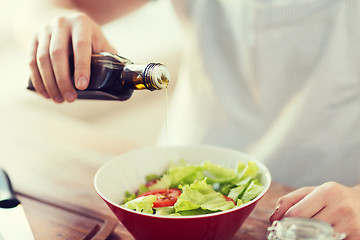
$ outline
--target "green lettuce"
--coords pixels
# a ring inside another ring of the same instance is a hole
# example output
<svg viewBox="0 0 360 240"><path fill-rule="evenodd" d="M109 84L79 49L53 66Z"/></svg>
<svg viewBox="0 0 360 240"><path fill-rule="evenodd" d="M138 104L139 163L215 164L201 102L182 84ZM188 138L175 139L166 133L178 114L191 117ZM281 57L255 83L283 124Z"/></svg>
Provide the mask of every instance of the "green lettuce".
<svg viewBox="0 0 360 240"><path fill-rule="evenodd" d="M263 186L256 182L258 181L254 180L253 180L246 189L242 196L241 197L242 202L246 203L257 197L261 192L263 190Z"/></svg>
<svg viewBox="0 0 360 240"><path fill-rule="evenodd" d="M193 165L187 164L183 160L177 165L172 163L167 172L161 176L154 174L147 176L147 181L158 179L155 184L148 187L141 185L138 190L138 194L149 190L153 190L171 188L181 188L182 193L173 207L165 207L153 209L153 203L157 198L154 196L148 196L140 198L135 198L137 195L126 192L124 202L126 202L124 206L134 210L153 214L153 212L158 215L172 215L172 216L205 214L213 212L227 210L235 207L234 201L237 206L246 203L257 197L264 188L259 182L259 168L254 161L243 162L239 161L233 169L214 164L208 161L200 165ZM230 197L234 202L225 200L224 195Z"/></svg>
<svg viewBox="0 0 360 240"><path fill-rule="evenodd" d="M221 183L228 182L235 178L236 176L236 174L234 170L229 168L225 168L225 167L214 164L209 162L205 162L202 166L202 171L206 171L205 172L207 175L207 182L210 183Z"/></svg>
<svg viewBox="0 0 360 240"><path fill-rule="evenodd" d="M212 211L221 211L231 209L236 205L231 201L227 201L224 196L220 193L213 190L212 186L206 183L206 180L202 180L200 181L196 181L190 185L186 185L182 186L182 193L178 199L174 206L175 212L187 211L189 210L200 209Z"/></svg>
<svg viewBox="0 0 360 240"><path fill-rule="evenodd" d="M153 204L156 200L158 198L154 195L149 195L147 196L136 198L124 204L124 207L127 208L137 211L145 213L153 214Z"/></svg>

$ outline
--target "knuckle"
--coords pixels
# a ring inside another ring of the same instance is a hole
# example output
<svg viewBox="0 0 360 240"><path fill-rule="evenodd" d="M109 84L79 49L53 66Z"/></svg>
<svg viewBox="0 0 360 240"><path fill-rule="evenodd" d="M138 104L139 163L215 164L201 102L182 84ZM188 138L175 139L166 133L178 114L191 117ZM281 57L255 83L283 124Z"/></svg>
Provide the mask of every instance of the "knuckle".
<svg viewBox="0 0 360 240"><path fill-rule="evenodd" d="M323 191L324 197L327 198L332 196L341 194L342 188L343 187L339 184L335 182L329 181L331 182L324 183L321 187Z"/></svg>
<svg viewBox="0 0 360 240"><path fill-rule="evenodd" d="M277 205L282 205L284 203L285 199L285 197L280 197L277 202L279 204Z"/></svg>
<svg viewBox="0 0 360 240"><path fill-rule="evenodd" d="M351 219L352 219L352 218L355 214L354 215L355 211L355 210L352 206L347 204L344 204L339 207L338 206L337 213L340 216L346 216Z"/></svg>
<svg viewBox="0 0 360 240"><path fill-rule="evenodd" d="M61 102L63 101L61 93L56 89L47 89L48 92L51 98L55 100L57 102Z"/></svg>
<svg viewBox="0 0 360 240"><path fill-rule="evenodd" d="M38 68L37 67L37 61L35 57L30 57L28 61L28 66L32 69Z"/></svg>
<svg viewBox="0 0 360 240"><path fill-rule="evenodd" d="M57 17L55 17L52 22L54 24L57 26L64 26L62 25L66 24L67 20L65 17L61 16Z"/></svg>
<svg viewBox="0 0 360 240"><path fill-rule="evenodd" d="M339 184L333 181L330 181L323 184L323 186L324 186L331 189L332 188L337 187Z"/></svg>
<svg viewBox="0 0 360 240"><path fill-rule="evenodd" d="M75 42L74 44L75 46L73 47L78 48L88 48L89 46L89 49L91 45L90 40L83 37L79 37Z"/></svg>
<svg viewBox="0 0 360 240"><path fill-rule="evenodd" d="M283 204L287 202L287 197L285 196L283 196L279 198L277 202L277 204L278 206L283 205L285 205Z"/></svg>
<svg viewBox="0 0 360 240"><path fill-rule="evenodd" d="M64 57L67 53L67 51L63 48L52 48L50 51L50 55L52 59L58 59Z"/></svg>
<svg viewBox="0 0 360 240"><path fill-rule="evenodd" d="M37 55L37 63L41 65L42 65L47 62L49 58L48 55L49 54L41 53Z"/></svg>
<svg viewBox="0 0 360 240"><path fill-rule="evenodd" d="M71 86L70 88L71 84L70 86L69 81L66 80L68 79L62 78L61 79L57 79L57 84L60 91L63 92L70 90L71 90Z"/></svg>
<svg viewBox="0 0 360 240"><path fill-rule="evenodd" d="M79 13L75 13L72 15L72 19L76 22L83 23L87 21L89 21L89 19L88 15L82 12L77 12Z"/></svg>

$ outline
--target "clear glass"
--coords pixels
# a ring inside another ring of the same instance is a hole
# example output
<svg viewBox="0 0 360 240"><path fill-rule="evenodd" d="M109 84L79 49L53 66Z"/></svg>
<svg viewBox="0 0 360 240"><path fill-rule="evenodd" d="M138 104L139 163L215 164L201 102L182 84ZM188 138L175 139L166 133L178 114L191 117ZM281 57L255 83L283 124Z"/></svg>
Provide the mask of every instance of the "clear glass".
<svg viewBox="0 0 360 240"><path fill-rule="evenodd" d="M322 221L310 218L284 218L279 221L274 221L271 227L268 228L269 233L268 236L268 240L329 240L338 240L345 239L346 235L343 233L340 234L335 232L331 225Z"/></svg>

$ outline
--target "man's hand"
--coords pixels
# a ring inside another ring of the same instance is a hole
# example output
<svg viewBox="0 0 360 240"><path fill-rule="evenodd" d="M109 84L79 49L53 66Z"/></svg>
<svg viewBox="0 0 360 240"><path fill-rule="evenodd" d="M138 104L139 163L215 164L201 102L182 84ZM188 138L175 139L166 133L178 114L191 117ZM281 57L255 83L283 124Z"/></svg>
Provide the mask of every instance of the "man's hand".
<svg viewBox="0 0 360 240"><path fill-rule="evenodd" d="M74 84L70 81L69 58L70 54L74 56L75 73L74 74L75 85L77 89L82 90L86 89L89 83L91 54L105 51L109 52L116 53L114 49L105 38L101 30L101 25L110 22L123 16L146 4L148 0L104 0L100 1L96 0L26 0L18 13L15 30L19 43L23 44L27 43L27 50L28 60L30 67L30 78L37 92L47 98L52 98L55 102L60 103L64 101L72 102L77 98Z"/></svg>
<svg viewBox="0 0 360 240"><path fill-rule="evenodd" d="M82 90L86 89L88 85L90 76L90 65L92 51L97 53L106 51L115 53L115 49L111 46L102 33L100 26L84 13L74 13L67 16L62 16L54 18L51 22L43 27L31 38L27 51L30 68L30 78L37 92L47 98L51 98L57 103L61 103L64 101L72 102L77 98L75 89L70 77L69 55L72 51L74 58L74 65L75 69L74 76L75 85L77 89Z"/></svg>

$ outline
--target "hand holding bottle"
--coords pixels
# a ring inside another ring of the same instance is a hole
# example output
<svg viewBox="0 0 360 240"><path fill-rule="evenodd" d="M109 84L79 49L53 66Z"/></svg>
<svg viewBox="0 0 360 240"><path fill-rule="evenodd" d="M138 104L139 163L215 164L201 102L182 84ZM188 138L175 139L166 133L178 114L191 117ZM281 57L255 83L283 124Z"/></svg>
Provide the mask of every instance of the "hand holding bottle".
<svg viewBox="0 0 360 240"><path fill-rule="evenodd" d="M74 85L71 80L69 62L69 55L73 53L74 59L74 75L75 87L80 90L86 89L89 83L90 73L90 64L92 52L101 52L105 51L115 53L115 49L112 47L104 36L99 25L87 15L83 13L75 13L65 16L54 18L51 22L40 29L37 33L33 35L29 43L27 54L28 54L30 69L30 78L37 92L46 98L51 98L57 103L62 103L64 100L68 102L73 102L77 97Z"/></svg>

